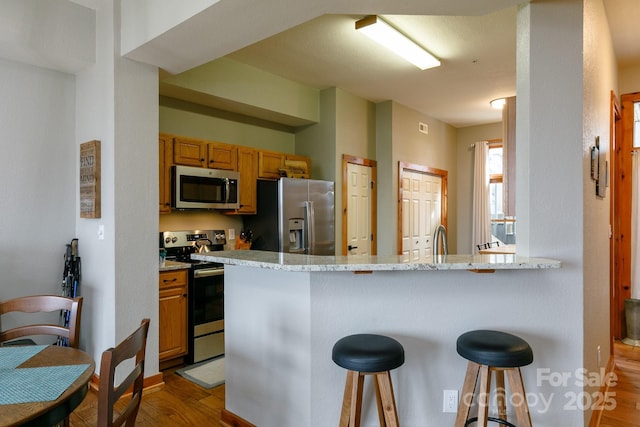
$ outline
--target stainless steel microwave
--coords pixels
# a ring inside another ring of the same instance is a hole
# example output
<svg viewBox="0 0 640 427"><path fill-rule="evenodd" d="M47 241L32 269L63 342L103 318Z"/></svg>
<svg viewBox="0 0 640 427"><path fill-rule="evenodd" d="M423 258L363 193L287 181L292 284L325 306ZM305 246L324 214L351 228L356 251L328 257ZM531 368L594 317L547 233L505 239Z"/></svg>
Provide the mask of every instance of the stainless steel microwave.
<svg viewBox="0 0 640 427"><path fill-rule="evenodd" d="M178 209L239 209L240 172L186 166L172 166L172 207Z"/></svg>

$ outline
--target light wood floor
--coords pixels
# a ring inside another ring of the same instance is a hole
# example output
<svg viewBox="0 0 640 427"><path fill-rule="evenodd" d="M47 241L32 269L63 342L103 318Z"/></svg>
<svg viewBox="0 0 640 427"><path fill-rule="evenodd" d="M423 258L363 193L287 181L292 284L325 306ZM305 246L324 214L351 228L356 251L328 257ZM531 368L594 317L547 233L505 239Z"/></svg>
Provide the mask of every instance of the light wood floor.
<svg viewBox="0 0 640 427"><path fill-rule="evenodd" d="M205 389L175 374L175 369L163 370L165 385L144 393L140 409L136 421L136 427L148 426L153 427L199 426L224 427L220 422L221 412L224 407L225 386L221 385L212 389ZM91 389L82 403L72 414L70 418L70 427L88 426L95 427L97 423L97 393Z"/></svg>
<svg viewBox="0 0 640 427"><path fill-rule="evenodd" d="M137 420L136 426L168 426L201 426L224 427L220 420L221 411L224 407L224 385L208 390L182 378L171 370L164 371L165 386L150 392L145 392ZM599 427L640 427L640 347L628 346L616 341L614 349L616 363L615 370L619 382L608 391L615 392L615 409L603 411L600 422L592 425ZM97 394L90 390L88 396L70 417L71 427L96 426Z"/></svg>
<svg viewBox="0 0 640 427"><path fill-rule="evenodd" d="M599 423L594 425L601 427L640 427L640 347L629 346L617 341L614 345L615 368L614 370L618 380L615 386L609 389L610 392L615 392L615 408L612 410L603 410Z"/></svg>

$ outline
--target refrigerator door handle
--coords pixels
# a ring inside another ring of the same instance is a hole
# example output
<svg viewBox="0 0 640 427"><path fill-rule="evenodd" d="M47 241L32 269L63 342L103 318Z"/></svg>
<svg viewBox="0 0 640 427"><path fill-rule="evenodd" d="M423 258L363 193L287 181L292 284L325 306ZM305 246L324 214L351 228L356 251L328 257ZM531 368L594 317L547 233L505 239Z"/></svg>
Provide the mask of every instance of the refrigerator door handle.
<svg viewBox="0 0 640 427"><path fill-rule="evenodd" d="M315 218L314 205L312 201L304 201L305 217L305 223L307 239L306 243L305 252L307 254L313 254L315 251Z"/></svg>

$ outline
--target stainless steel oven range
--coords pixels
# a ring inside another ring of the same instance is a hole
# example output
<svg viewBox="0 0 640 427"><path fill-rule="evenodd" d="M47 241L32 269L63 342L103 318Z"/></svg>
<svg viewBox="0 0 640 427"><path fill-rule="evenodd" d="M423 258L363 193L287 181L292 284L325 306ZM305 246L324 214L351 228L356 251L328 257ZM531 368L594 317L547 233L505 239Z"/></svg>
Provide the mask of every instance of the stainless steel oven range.
<svg viewBox="0 0 640 427"><path fill-rule="evenodd" d="M182 231L166 231L160 233L160 248L165 248L167 252L167 259L192 264L189 272L188 297L188 328L189 352L186 362L192 364L208 359L224 355L224 264L203 261L191 260L191 253L223 250L226 243L226 238L224 230L184 230Z"/></svg>

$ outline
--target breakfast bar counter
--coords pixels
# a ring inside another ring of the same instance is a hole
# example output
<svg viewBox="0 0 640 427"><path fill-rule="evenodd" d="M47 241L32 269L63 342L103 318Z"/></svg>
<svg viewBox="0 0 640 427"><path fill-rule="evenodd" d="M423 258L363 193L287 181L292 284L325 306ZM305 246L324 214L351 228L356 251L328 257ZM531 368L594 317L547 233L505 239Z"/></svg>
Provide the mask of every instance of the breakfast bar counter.
<svg viewBox="0 0 640 427"><path fill-rule="evenodd" d="M560 268L561 264L559 260L521 257L514 254L449 255L431 256L413 260L409 256L401 255L375 256L323 256L249 250L244 251L225 251L202 254L192 254L192 258L202 260L224 263L230 265L238 265L295 272L346 271L356 272L379 271L445 270L473 270L471 271Z"/></svg>
<svg viewBox="0 0 640 427"><path fill-rule="evenodd" d="M442 412L442 391L461 389L467 362L456 353L456 339L461 334L472 329L497 329L517 334L529 342L534 350L534 365L562 372L565 359L573 357L572 338L564 331L561 300L566 297L560 285L563 271L560 261L544 258L527 258L514 255L449 255L412 261L402 256L313 256L255 251L223 251L191 255L195 259L225 263L225 412L234 419L265 427L289 427L338 425L344 387L344 370L333 363L331 353L334 343L343 336L358 333L377 333L396 338L405 348L405 364L392 372L394 389L401 425L422 427L452 425L456 415ZM531 407L532 419L535 426L561 425L563 402L557 399L545 407ZM527 391L545 396L560 393L545 383L537 384L535 367L522 369ZM376 425L377 418L371 384L365 383L363 426Z"/></svg>

